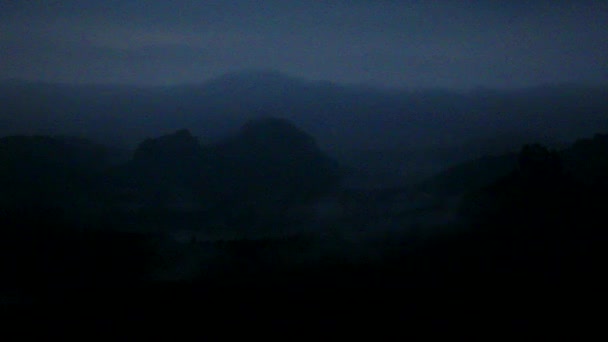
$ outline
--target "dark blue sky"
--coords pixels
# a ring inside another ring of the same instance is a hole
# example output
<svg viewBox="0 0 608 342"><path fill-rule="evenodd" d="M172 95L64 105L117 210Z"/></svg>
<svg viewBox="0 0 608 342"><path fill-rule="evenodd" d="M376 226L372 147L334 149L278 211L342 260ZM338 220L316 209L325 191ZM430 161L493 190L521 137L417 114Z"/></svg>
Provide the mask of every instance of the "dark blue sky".
<svg viewBox="0 0 608 342"><path fill-rule="evenodd" d="M295 76L351 83L366 83L388 86L461 88L478 86L505 87L568 82L608 83L608 1L530 1L526 4L522 1L431 1L347 0L327 1L272 0L206 1L184 0L108 0L28 1L0 0L0 78L21 78L63 82L165 84L201 82L226 72L249 68L278 70Z"/></svg>

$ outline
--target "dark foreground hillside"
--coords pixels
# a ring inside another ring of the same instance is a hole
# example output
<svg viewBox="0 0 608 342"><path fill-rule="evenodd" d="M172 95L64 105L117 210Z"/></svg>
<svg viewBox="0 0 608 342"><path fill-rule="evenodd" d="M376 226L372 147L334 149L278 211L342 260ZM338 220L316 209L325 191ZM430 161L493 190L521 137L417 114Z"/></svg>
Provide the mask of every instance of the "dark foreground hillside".
<svg viewBox="0 0 608 342"><path fill-rule="evenodd" d="M141 144L133 158L121 166L76 167L74 163L57 163L49 181L74 189L69 195L53 200L60 190L43 186L44 202L36 196L39 187L24 188L31 197L12 202L5 191L0 214L1 306L11 319L31 326L56 328L77 326L103 330L118 324L145 333L170 326L203 333L227 323L232 331L248 325L272 331L279 326L298 326L303 330L321 324L343 323L348 330L373 326L399 329L454 325L464 328L490 327L495 329L539 327L544 319L559 325L581 319L590 324L599 318L593 309L602 306L603 272L606 255L607 170L608 148L605 134L582 140L560 152L535 144L523 146L510 170L497 172L496 167L511 162L467 164L448 177L440 176L441 188L454 181L469 184L426 196L459 196L457 220L438 223L410 222L412 215L440 215L446 208L432 204L432 209L401 207L396 195L388 199L369 193L338 192L339 168L316 149L313 141L284 121L269 121L247 126L237 138L217 146L200 146L186 130ZM22 145L40 152L34 161L23 158L13 140L2 141L3 179L19 179L9 166L55 160L56 151L37 148L24 138ZM341 210L318 209L329 195L346 204ZM254 173L257 167L281 173L284 178L265 178L263 173ZM240 187L228 188L227 171L240 182ZM393 211L365 211L373 206L395 206ZM273 154L267 147L275 145L272 136L284 142ZM289 159L291 152L300 153L306 164ZM487 185L469 181L476 176L487 180ZM170 239L182 231L197 233ZM217 232L223 229L233 233L230 238ZM150 194L164 194L148 202ZM424 192L434 188L424 184Z"/></svg>

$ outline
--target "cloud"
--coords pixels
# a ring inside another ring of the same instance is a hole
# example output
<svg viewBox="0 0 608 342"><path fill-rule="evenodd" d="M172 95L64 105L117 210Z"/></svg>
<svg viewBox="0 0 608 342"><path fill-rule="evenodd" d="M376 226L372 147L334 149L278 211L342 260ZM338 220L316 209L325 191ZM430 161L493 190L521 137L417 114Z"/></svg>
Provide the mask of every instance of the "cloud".
<svg viewBox="0 0 608 342"><path fill-rule="evenodd" d="M343 82L363 82L386 85L466 87L479 84L494 86L579 80L598 82L607 78L608 43L605 38L605 24L608 20L608 6L592 1L572 3L557 1L540 1L533 4L517 4L505 1L469 2L435 1L341 1L321 2L299 1L221 1L209 2L178 0L170 2L156 0L140 1L66 1L57 2L0 2L0 43L9 56L0 62L0 77L21 77L93 82L154 83L199 82L227 71L243 68L272 68L299 76Z"/></svg>

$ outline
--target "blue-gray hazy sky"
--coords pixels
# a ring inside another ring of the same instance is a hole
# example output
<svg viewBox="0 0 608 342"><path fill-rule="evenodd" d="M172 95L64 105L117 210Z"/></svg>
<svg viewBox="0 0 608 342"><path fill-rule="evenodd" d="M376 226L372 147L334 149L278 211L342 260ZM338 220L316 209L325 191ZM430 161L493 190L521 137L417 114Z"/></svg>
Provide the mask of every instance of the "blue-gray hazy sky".
<svg viewBox="0 0 608 342"><path fill-rule="evenodd" d="M295 76L349 83L366 83L389 86L426 87L516 86L568 82L608 82L608 1L545 1L474 1L470 0L434 1L345 0L329 1L269 0L202 1L188 0L103 0L30 1L0 0L0 78L21 78L60 82L166 84L201 82L226 72L249 68L278 70Z"/></svg>

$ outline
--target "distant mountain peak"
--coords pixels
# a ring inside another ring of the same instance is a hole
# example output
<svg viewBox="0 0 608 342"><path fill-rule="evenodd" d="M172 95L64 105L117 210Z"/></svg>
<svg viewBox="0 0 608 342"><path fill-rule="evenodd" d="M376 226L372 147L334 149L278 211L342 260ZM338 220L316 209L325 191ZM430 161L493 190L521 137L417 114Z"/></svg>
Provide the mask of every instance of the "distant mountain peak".
<svg viewBox="0 0 608 342"><path fill-rule="evenodd" d="M275 70L257 69L248 69L239 71L229 72L212 79L205 83L213 86L224 85L232 87L237 86L246 86L262 84L273 84L282 85L290 83L302 83L306 82L305 80L290 76L281 72Z"/></svg>
<svg viewBox="0 0 608 342"><path fill-rule="evenodd" d="M217 78L269 78L286 79L290 79L295 78L277 70L269 69L244 69L242 70L227 72Z"/></svg>

